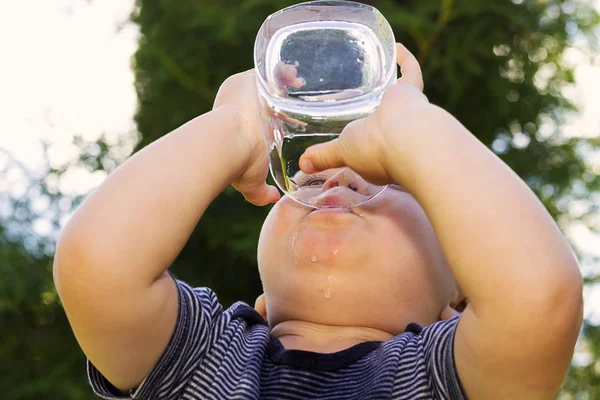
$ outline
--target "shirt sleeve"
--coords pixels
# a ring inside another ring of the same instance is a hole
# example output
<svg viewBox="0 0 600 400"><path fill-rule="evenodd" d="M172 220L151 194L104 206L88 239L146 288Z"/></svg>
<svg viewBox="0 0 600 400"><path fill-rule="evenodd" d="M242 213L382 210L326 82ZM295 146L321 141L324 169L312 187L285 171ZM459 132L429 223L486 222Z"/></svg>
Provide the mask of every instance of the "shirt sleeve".
<svg viewBox="0 0 600 400"><path fill-rule="evenodd" d="M121 393L101 374L88 359L87 364L88 378L94 392L103 399L142 399L146 400L163 399L167 400L179 398L195 369L213 343L218 330L225 324L223 316L223 309L213 291L207 288L192 288L181 281L175 279L178 291L178 314L175 328L167 347L157 363L151 370L139 387L126 394Z"/></svg>
<svg viewBox="0 0 600 400"><path fill-rule="evenodd" d="M456 368L454 353L454 339L460 316L460 314L446 321L440 321L428 327L423 330L423 338L425 350L426 363L434 394L436 399L451 400L466 400L466 396L460 382Z"/></svg>

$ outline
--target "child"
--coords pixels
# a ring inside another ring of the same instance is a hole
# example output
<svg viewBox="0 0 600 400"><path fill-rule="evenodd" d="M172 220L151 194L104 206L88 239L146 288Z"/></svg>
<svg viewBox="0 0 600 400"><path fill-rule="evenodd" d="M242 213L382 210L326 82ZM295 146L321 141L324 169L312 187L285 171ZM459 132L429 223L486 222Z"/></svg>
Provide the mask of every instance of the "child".
<svg viewBox="0 0 600 400"><path fill-rule="evenodd" d="M173 399L552 399L558 392L569 365L582 320L582 278L570 248L550 216L524 183L454 118L423 96L420 66L406 48L398 44L398 59L403 77L387 91L381 106L370 117L351 123L337 140L309 148L300 160L303 173L311 175L332 167L336 172L312 177L337 196L361 196L359 174L374 184L393 184L374 200L355 209L314 210L299 205L266 184L267 158L260 127L253 71L231 76L220 88L214 110L195 119L143 149L118 168L78 209L59 237L54 268L55 281L75 335L87 357L89 378L96 393L106 398ZM258 246L258 264L264 290L254 309L240 302L224 311L210 288L191 288L166 272L211 201L230 184L258 207L276 202L263 225Z"/></svg>

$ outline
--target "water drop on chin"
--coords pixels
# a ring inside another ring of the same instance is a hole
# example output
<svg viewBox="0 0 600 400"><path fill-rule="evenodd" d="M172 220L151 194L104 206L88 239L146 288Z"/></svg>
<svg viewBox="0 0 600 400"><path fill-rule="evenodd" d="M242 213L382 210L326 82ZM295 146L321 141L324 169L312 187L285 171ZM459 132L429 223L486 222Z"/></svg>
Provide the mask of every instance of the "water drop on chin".
<svg viewBox="0 0 600 400"><path fill-rule="evenodd" d="M297 232L293 235L292 242L292 251L293 261L295 265L298 265L299 263L298 259L295 252L295 248L296 240L298 236L298 232Z"/></svg>
<svg viewBox="0 0 600 400"><path fill-rule="evenodd" d="M330 287L330 286L332 282L332 277L330 274L328 277L328 284L326 288L323 292L325 299L330 299L332 296L332 291Z"/></svg>
<svg viewBox="0 0 600 400"><path fill-rule="evenodd" d="M316 263L317 261L316 249L314 246L313 249L312 249L310 258L313 263Z"/></svg>

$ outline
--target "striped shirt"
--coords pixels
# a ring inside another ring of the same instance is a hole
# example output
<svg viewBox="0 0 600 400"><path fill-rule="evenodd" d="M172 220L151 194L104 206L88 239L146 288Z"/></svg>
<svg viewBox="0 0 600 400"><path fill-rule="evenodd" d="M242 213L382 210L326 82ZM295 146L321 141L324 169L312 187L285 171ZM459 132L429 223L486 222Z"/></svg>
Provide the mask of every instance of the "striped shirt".
<svg viewBox="0 0 600 400"><path fill-rule="evenodd" d="M407 331L386 342L365 342L334 354L322 354L298 350L286 350L277 338L273 336L264 320L254 309L240 301L225 311L220 305L214 292L206 288L193 288L176 279L179 296L179 309L175 330L164 353L139 387L128 394L120 394L88 360L88 377L95 393L105 399L260 399L361 399L465 399L454 365L453 342L458 316L446 321L440 321L421 330L416 324L410 324Z"/></svg>

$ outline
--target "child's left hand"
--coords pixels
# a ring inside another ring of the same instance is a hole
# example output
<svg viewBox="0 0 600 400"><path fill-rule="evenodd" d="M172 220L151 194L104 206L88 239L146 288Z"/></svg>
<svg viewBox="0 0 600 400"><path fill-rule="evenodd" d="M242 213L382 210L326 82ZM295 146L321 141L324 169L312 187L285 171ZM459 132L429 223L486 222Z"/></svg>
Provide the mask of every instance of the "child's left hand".
<svg viewBox="0 0 600 400"><path fill-rule="evenodd" d="M402 45L397 43L397 60L402 72L402 77L386 91L382 102L375 112L367 117L348 124L337 139L308 148L300 159L300 167L306 173L313 173L331 168L346 166L352 169L367 180L375 184L389 184L398 178L391 176L391 166L395 160L402 159L402 150L408 151L406 138L427 130L430 120L438 114L440 109L430 104L422 92L423 88L422 74L417 59Z"/></svg>

